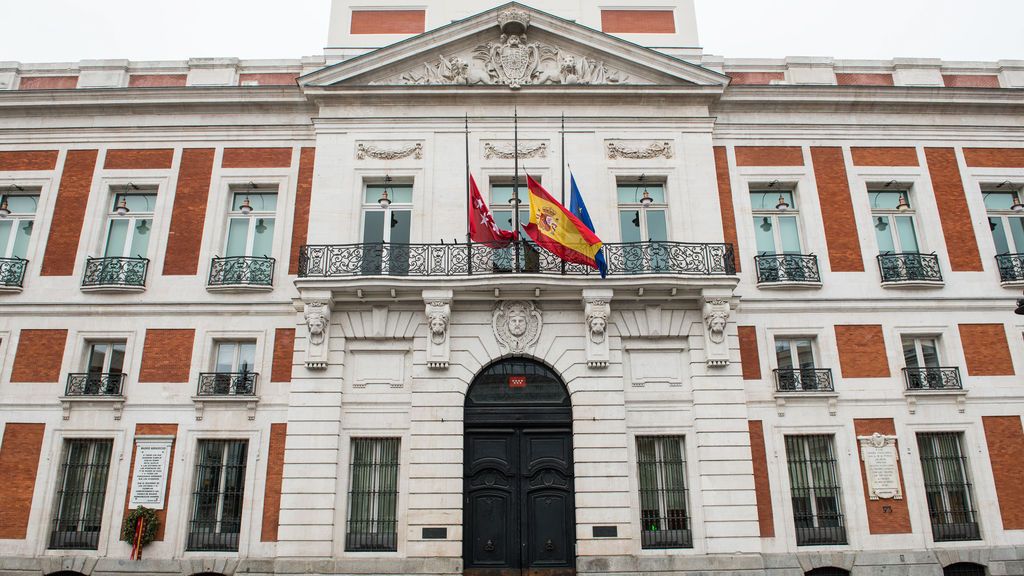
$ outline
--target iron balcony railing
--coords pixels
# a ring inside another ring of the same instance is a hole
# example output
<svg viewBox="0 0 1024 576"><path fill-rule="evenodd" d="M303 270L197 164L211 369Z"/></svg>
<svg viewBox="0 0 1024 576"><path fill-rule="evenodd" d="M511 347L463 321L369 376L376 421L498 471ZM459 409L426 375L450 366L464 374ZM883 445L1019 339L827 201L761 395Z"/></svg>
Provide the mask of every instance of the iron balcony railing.
<svg viewBox="0 0 1024 576"><path fill-rule="evenodd" d="M65 396L120 396L124 377L124 373L106 373L90 372L88 373L72 373L68 374Z"/></svg>
<svg viewBox="0 0 1024 576"><path fill-rule="evenodd" d="M145 287L149 259L133 257L112 257L92 258L87 258L82 287Z"/></svg>
<svg viewBox="0 0 1024 576"><path fill-rule="evenodd" d="M19 288L23 286L23 282L28 260L15 257L16 258L0 258L0 286L5 287L15 287Z"/></svg>
<svg viewBox="0 0 1024 576"><path fill-rule="evenodd" d="M1009 253L1005 254L1000 254L996 256L997 264L1000 276L1000 280L1003 282L1024 281L1024 254L1016 253Z"/></svg>
<svg viewBox="0 0 1024 576"><path fill-rule="evenodd" d="M932 367L914 368L908 367L903 369L907 390L959 390L963 387L958 367Z"/></svg>
<svg viewBox="0 0 1024 576"><path fill-rule="evenodd" d="M242 256L213 258L209 278L208 285L212 287L225 286L246 286L269 287L273 285L275 259L268 257Z"/></svg>
<svg viewBox="0 0 1024 576"><path fill-rule="evenodd" d="M918 281L941 282L942 276L936 254L908 253L885 253L877 256L878 263L883 283L918 282Z"/></svg>
<svg viewBox="0 0 1024 576"><path fill-rule="evenodd" d="M250 396L255 395L257 381L260 374L253 372L212 372L208 373L200 373L197 396Z"/></svg>
<svg viewBox="0 0 1024 576"><path fill-rule="evenodd" d="M817 259L816 255L788 254L763 254L754 257L758 276L758 283L768 284L773 283L821 283Z"/></svg>
<svg viewBox="0 0 1024 576"><path fill-rule="evenodd" d="M834 391L834 387L831 369L799 368L795 369L775 369L774 373L777 386L777 391L782 392L830 392Z"/></svg>
<svg viewBox="0 0 1024 576"><path fill-rule="evenodd" d="M597 275L598 271L586 266L565 262L553 254L529 242L522 241L504 248L495 248L482 244L409 244L371 243L340 245L305 245L300 253L299 278L387 275L398 276L459 276L512 273L570 275ZM674 274L699 275L735 275L733 245L717 243L685 243L668 241L605 244L603 249L609 275Z"/></svg>

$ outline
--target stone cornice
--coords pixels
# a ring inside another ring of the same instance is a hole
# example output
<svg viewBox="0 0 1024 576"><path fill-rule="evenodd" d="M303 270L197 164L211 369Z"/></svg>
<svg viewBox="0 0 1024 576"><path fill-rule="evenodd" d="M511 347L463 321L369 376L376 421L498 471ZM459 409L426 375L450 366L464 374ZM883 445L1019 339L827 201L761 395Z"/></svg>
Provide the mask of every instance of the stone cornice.
<svg viewBox="0 0 1024 576"><path fill-rule="evenodd" d="M258 113L270 111L280 113L283 108L315 115L315 111L297 87L283 86L251 87L219 87L120 88L107 88L59 90L0 91L0 114L36 109L44 110L48 113L57 108L64 112L68 111L101 110L107 113L115 112L119 108L129 109L144 108L172 111L176 113L188 113L193 109L235 107L242 113Z"/></svg>
<svg viewBox="0 0 1024 576"><path fill-rule="evenodd" d="M895 112L904 111L909 107L916 113L947 109L953 107L962 112L964 107L979 108L999 107L1001 114L1024 106L1024 89L982 88L914 87L881 87L814 85L771 85L767 86L734 86L725 90L716 110L729 111L749 108L763 111L766 105L777 107L797 107L809 111L820 105L830 106L832 111L857 108L864 109L891 109Z"/></svg>

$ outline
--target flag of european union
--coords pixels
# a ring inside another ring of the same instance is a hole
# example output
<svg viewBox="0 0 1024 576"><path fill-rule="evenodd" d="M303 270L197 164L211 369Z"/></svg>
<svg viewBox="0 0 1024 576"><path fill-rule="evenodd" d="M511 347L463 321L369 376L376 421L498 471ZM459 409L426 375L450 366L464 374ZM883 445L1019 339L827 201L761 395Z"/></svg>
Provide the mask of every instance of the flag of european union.
<svg viewBox="0 0 1024 576"><path fill-rule="evenodd" d="M593 232L597 234L585 205L580 192L575 181L574 176L570 173L571 181L571 194L569 211ZM594 257L602 278L605 278L607 274L607 265L602 248Z"/></svg>

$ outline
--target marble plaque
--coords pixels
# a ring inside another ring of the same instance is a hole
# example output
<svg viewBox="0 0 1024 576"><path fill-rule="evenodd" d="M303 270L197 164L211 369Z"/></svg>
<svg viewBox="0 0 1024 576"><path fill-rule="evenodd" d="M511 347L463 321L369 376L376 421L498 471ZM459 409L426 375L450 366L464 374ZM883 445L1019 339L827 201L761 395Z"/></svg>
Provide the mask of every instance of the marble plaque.
<svg viewBox="0 0 1024 576"><path fill-rule="evenodd" d="M898 465L898 455L895 436L886 436L876 433L871 436L864 436L858 437L860 445L861 455L866 473L869 496L871 500L886 499L902 499Z"/></svg>
<svg viewBox="0 0 1024 576"><path fill-rule="evenodd" d="M137 439L129 506L132 510L140 505L153 509L163 509L171 450L173 440L169 438Z"/></svg>

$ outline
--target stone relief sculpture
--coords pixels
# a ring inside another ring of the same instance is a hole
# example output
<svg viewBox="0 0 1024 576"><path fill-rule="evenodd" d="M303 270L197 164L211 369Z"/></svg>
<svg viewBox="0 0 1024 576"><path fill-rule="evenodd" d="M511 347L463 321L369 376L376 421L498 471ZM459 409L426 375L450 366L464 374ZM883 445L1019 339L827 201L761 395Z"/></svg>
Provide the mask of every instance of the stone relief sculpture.
<svg viewBox="0 0 1024 576"><path fill-rule="evenodd" d="M704 297L703 315L705 324L705 349L706 361L709 366L727 366L729 361L729 352L726 340L726 330L730 314L730 306L728 298Z"/></svg>
<svg viewBox="0 0 1024 576"><path fill-rule="evenodd" d="M610 358L608 335L608 322L610 314L610 301L613 294L612 290L599 290L589 289L583 291L585 327L587 336L586 343L587 364L591 367L602 368L607 366Z"/></svg>
<svg viewBox="0 0 1024 576"><path fill-rule="evenodd" d="M506 143L484 142L484 155L485 159L490 159L494 158L503 159L511 159L515 157L515 151L514 144L510 142ZM547 142L531 143L526 143L520 143L518 147L518 155L520 159L539 158L547 158Z"/></svg>
<svg viewBox="0 0 1024 576"><path fill-rule="evenodd" d="M387 148L369 144L359 143L357 147L356 159L361 160L369 158L383 160L393 160L407 158L411 156L416 159L422 159L422 143L418 142L397 148Z"/></svg>
<svg viewBox="0 0 1024 576"><path fill-rule="evenodd" d="M330 308L326 302L318 301L312 301L304 303L304 314L308 332L308 343L306 355L306 367L313 369L321 369L326 368L327 364L328 345L327 344L330 320Z"/></svg>
<svg viewBox="0 0 1024 576"><path fill-rule="evenodd" d="M622 158L631 159L650 159L662 156L667 159L673 158L672 146L670 142L654 142L646 145L630 146L614 141L607 144L607 158L612 159Z"/></svg>
<svg viewBox="0 0 1024 576"><path fill-rule="evenodd" d="M450 327L452 290L424 290L423 295L428 332L427 351L427 368L438 369L448 368L450 360Z"/></svg>
<svg viewBox="0 0 1024 576"><path fill-rule="evenodd" d="M512 353L523 353L539 339L542 322L541 312L532 301L504 301L497 305L493 312L492 319L492 325L495 336L500 346Z"/></svg>

